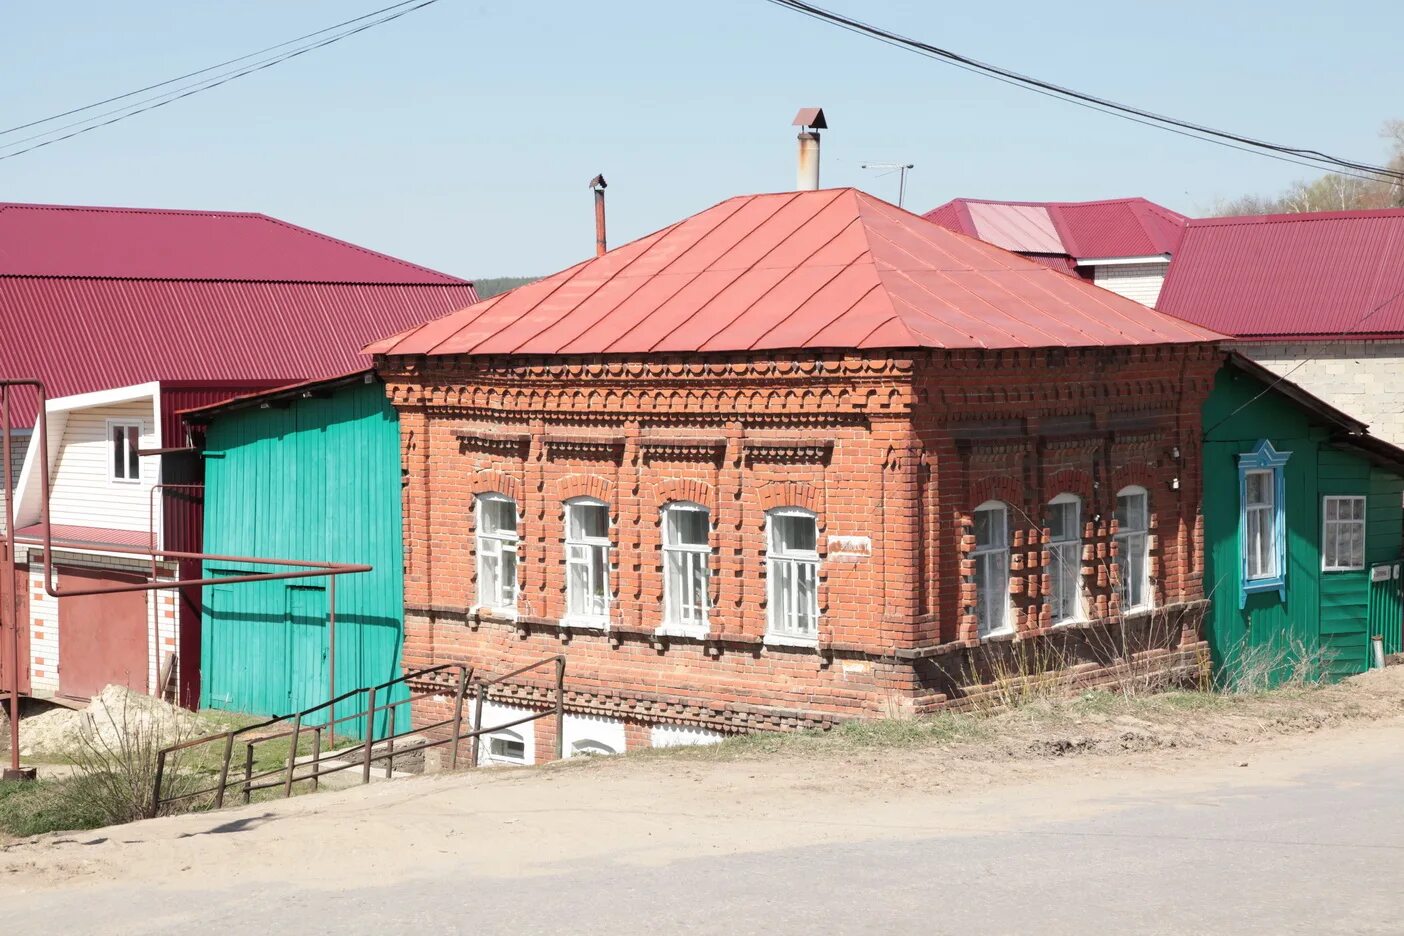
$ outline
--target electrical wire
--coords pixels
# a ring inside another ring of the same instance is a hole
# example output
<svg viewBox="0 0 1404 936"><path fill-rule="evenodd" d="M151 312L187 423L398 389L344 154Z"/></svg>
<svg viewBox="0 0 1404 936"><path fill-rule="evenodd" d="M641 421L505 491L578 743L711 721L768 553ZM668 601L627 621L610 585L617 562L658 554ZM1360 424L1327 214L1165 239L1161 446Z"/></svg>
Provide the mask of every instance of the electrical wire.
<svg viewBox="0 0 1404 936"><path fill-rule="evenodd" d="M799 0L765 0L774 5L917 54L984 76L1107 114L1193 138L1317 169L1328 168L1349 176L1370 180L1383 178L1404 182L1404 172L1338 157L1310 148L1286 146L1160 114L1066 87L968 57Z"/></svg>
<svg viewBox="0 0 1404 936"><path fill-rule="evenodd" d="M30 146L0 155L0 162L52 144L64 141L222 85L340 41L438 2L440 0L410 0L410 4L399 4L384 9L397 11L380 18L315 42L280 54L241 69L176 89L100 115L0 146L14 146L30 140L42 138L72 127L82 127L69 133L49 138ZM119 114L111 119L95 123L91 122L109 114ZM329 27L309 35L320 35L339 27ZM172 79L151 87L159 87L182 79ZM239 61L261 54L261 52L230 61ZM140 93L139 91L108 100L114 100ZM363 16L346 22L359 22L367 17ZM221 67L212 65L207 71ZM102 102L90 106L100 106ZM33 125L46 121L36 121Z"/></svg>
<svg viewBox="0 0 1404 936"><path fill-rule="evenodd" d="M334 30L415 2L415 0L402 1L380 9L253 52L182 75L43 118L0 130L0 136L37 126L121 100L213 71Z"/></svg>

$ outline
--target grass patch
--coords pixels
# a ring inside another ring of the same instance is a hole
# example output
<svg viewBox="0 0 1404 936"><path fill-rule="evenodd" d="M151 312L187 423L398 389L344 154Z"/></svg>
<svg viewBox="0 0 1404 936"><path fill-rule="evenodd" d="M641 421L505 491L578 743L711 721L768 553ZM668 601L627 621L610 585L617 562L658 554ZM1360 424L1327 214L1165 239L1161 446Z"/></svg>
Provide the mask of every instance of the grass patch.
<svg viewBox="0 0 1404 936"><path fill-rule="evenodd" d="M25 837L58 831L85 830L99 827L108 823L106 813L96 805L96 799L86 787L93 783L86 777L76 776L60 780L22 781L0 781L0 832L13 837Z"/></svg>

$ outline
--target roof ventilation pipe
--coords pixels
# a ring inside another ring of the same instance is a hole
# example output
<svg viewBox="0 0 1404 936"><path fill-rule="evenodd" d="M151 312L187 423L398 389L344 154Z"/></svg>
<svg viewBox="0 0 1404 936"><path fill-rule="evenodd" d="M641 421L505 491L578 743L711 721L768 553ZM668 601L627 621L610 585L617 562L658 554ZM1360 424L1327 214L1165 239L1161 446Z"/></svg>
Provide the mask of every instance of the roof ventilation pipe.
<svg viewBox="0 0 1404 936"><path fill-rule="evenodd" d="M800 191L818 190L819 186L820 170L820 139L819 130L828 128L822 108L802 108L797 114L791 125L803 128L797 136L798 144L797 179L796 189Z"/></svg>
<svg viewBox="0 0 1404 936"><path fill-rule="evenodd" d="M598 174L591 180L589 184L594 193L596 237L596 255L601 257L606 251L605 191L607 184L602 174Z"/></svg>

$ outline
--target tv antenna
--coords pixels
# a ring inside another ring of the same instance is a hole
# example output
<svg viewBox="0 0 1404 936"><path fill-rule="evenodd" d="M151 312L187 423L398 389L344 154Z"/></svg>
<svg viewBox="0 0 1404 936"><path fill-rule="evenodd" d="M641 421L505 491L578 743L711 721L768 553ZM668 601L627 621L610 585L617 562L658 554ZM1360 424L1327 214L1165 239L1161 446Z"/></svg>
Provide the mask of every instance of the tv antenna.
<svg viewBox="0 0 1404 936"><path fill-rule="evenodd" d="M861 164L861 168L871 170L882 170L880 176L890 175L894 172L900 173L898 207L903 207L907 171L914 168L914 164L904 163L865 162Z"/></svg>

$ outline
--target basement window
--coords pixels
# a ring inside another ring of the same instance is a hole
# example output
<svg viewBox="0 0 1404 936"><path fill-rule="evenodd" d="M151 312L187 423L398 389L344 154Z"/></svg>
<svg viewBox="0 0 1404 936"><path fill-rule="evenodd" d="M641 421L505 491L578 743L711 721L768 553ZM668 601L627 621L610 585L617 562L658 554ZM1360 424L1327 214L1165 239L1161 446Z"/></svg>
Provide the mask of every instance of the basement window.
<svg viewBox="0 0 1404 936"><path fill-rule="evenodd" d="M708 542L709 530L709 514L706 508L692 502L674 502L667 505L662 511L664 575L664 620L667 625L679 629L705 631L708 623L708 584L711 549Z"/></svg>
<svg viewBox="0 0 1404 936"><path fill-rule="evenodd" d="M518 561L517 506L511 498L495 493L478 495L476 507L478 603L480 607L515 614L518 586Z"/></svg>
<svg viewBox="0 0 1404 936"><path fill-rule="evenodd" d="M138 453L143 426L138 422L126 422L108 421L107 427L110 450L110 479L115 481L136 482L140 480L140 463Z"/></svg>
<svg viewBox="0 0 1404 936"><path fill-rule="evenodd" d="M1248 594L1275 591L1281 601L1286 599L1285 571L1286 567L1285 494L1284 469L1291 453L1278 451L1264 438L1252 452L1239 455L1240 512L1239 535L1241 558L1240 608L1245 607Z"/></svg>
<svg viewBox="0 0 1404 936"><path fill-rule="evenodd" d="M526 746L524 738L515 732L503 730L494 734L489 739L488 751L489 757L492 763L526 764Z"/></svg>
<svg viewBox="0 0 1404 936"><path fill-rule="evenodd" d="M1060 494L1049 503L1047 521L1050 538L1048 547L1050 587L1048 597L1052 623L1057 624L1080 620L1084 617L1081 593L1081 563L1082 543L1081 538L1080 499L1074 494Z"/></svg>
<svg viewBox="0 0 1404 936"><path fill-rule="evenodd" d="M574 742L571 746L568 756L604 756L613 755L618 753L614 748L603 742L591 739L584 739Z"/></svg>
<svg viewBox="0 0 1404 936"><path fill-rule="evenodd" d="M1121 606L1123 613L1147 608L1150 603L1149 570L1149 525L1148 492L1140 486L1128 486L1119 491L1117 496L1115 544L1117 548L1116 567L1118 574Z"/></svg>
<svg viewBox="0 0 1404 936"><path fill-rule="evenodd" d="M1003 502L989 501L979 506L974 513L975 547L971 554L975 564L974 583L976 590L977 635L982 638L1012 633L1009 611L1009 563L1007 507Z"/></svg>
<svg viewBox="0 0 1404 936"><path fill-rule="evenodd" d="M1325 496L1323 500L1323 524L1322 551L1324 571L1356 571L1365 569L1365 522L1366 500L1363 496Z"/></svg>
<svg viewBox="0 0 1404 936"><path fill-rule="evenodd" d="M767 563L769 632L776 636L813 640L817 638L819 557L817 549L818 538L816 514L800 508L778 508L767 513L768 535Z"/></svg>
<svg viewBox="0 0 1404 936"><path fill-rule="evenodd" d="M609 582L609 561L611 545L609 537L609 508L604 502L591 498L575 498L566 503L567 618L570 623L601 627L607 623L610 603Z"/></svg>

